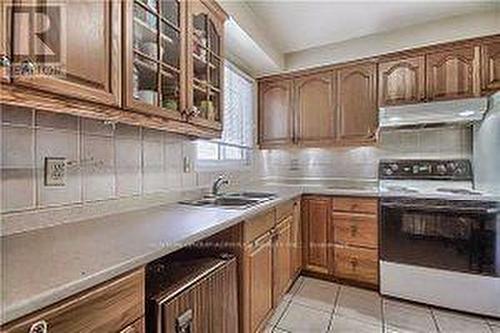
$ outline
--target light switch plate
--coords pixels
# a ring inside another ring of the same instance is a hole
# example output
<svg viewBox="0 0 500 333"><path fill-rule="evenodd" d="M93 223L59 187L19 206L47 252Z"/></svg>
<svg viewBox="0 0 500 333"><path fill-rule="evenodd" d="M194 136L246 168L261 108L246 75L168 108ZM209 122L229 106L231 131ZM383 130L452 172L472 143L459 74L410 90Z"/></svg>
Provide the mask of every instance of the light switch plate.
<svg viewBox="0 0 500 333"><path fill-rule="evenodd" d="M66 174L66 158L60 157L46 157L44 167L44 182L45 186L65 186Z"/></svg>

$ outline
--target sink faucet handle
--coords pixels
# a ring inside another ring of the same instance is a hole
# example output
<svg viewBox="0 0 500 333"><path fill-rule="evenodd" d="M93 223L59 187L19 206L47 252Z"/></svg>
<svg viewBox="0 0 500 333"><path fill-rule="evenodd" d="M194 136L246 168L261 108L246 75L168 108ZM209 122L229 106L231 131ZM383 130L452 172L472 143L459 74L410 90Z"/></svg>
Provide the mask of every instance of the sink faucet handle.
<svg viewBox="0 0 500 333"><path fill-rule="evenodd" d="M228 179L223 175L220 175L214 182L212 188L212 195L217 196L220 188L223 185L227 185L230 183Z"/></svg>

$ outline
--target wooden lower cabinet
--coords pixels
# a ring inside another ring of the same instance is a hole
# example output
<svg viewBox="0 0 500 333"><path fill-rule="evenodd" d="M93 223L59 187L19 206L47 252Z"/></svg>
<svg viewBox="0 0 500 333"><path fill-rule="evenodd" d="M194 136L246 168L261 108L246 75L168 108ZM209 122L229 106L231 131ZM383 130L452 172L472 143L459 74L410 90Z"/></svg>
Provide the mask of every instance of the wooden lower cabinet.
<svg viewBox="0 0 500 333"><path fill-rule="evenodd" d="M334 212L332 216L332 222L333 230L331 230L335 244L343 244L351 246L358 246L376 249L378 246L378 233L377 218L376 216L361 214L354 214Z"/></svg>
<svg viewBox="0 0 500 333"><path fill-rule="evenodd" d="M144 305L145 301L144 286L145 288L144 270L140 269L108 282L60 302L50 307L15 321L1 328L1 333L13 333L44 332L43 327L47 327L50 333L86 332L113 333L122 332L126 333L139 332L144 332L144 323L142 319L145 313Z"/></svg>
<svg viewBox="0 0 500 333"><path fill-rule="evenodd" d="M377 250L346 246L336 244L334 248L334 271L335 277L365 283L372 285L378 285L378 257Z"/></svg>
<svg viewBox="0 0 500 333"><path fill-rule="evenodd" d="M184 286L173 286L181 290L180 294L175 288L168 294L165 301L158 299L158 313L156 333L185 332L230 333L237 332L238 328L237 285L237 261L233 259L226 263L218 265L215 271L203 272L200 279L193 281L186 280L187 283L192 285L183 290Z"/></svg>
<svg viewBox="0 0 500 333"><path fill-rule="evenodd" d="M328 197L306 197L303 201L302 213L303 231L303 265L306 270L319 273L328 273L329 269L328 258L329 237L328 236L329 232L328 227L330 223L331 215L331 199Z"/></svg>
<svg viewBox="0 0 500 333"><path fill-rule="evenodd" d="M291 229L291 244L292 246L291 261L292 279L297 276L300 272L302 267L302 237L301 214L301 204L300 199L294 201L293 208L293 217Z"/></svg>
<svg viewBox="0 0 500 333"><path fill-rule="evenodd" d="M272 250L272 241L270 233L267 233L258 239L244 247L243 264L243 281L244 285L243 290L243 300L242 305L244 308L244 332L255 332L267 317L272 308L273 304L272 292L273 284L272 259L273 255Z"/></svg>
<svg viewBox="0 0 500 333"><path fill-rule="evenodd" d="M335 277L373 286L378 286L378 200L373 198L335 197L332 201L333 210L330 229L330 243L334 244L331 259L330 267Z"/></svg>
<svg viewBox="0 0 500 333"><path fill-rule="evenodd" d="M291 236L293 215L291 215L284 219L276 228L273 238L273 305L276 306L288 288L291 281L292 274L291 267L291 242L290 244Z"/></svg>

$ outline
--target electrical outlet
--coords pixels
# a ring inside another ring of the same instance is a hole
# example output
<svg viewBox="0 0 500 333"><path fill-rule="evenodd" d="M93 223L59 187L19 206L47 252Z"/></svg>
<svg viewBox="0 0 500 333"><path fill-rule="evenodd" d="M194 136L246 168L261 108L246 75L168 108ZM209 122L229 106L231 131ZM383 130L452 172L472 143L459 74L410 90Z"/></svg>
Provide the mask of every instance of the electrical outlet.
<svg viewBox="0 0 500 333"><path fill-rule="evenodd" d="M66 158L56 157L45 157L45 170L44 168L45 181L44 182L45 186L64 186L66 178Z"/></svg>

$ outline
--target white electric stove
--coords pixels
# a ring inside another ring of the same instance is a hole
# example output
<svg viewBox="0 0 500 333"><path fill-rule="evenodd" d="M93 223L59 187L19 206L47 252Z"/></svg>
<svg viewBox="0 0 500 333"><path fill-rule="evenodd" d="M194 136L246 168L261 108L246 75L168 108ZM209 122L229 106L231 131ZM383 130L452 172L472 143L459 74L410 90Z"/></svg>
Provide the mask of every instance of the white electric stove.
<svg viewBox="0 0 500 333"><path fill-rule="evenodd" d="M490 200L487 195L473 189L472 167L469 160L393 160L381 162L379 168L379 181L381 194L380 207L381 225L380 274L381 294L458 310L496 317L500 317L500 205L498 201Z"/></svg>

